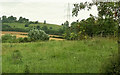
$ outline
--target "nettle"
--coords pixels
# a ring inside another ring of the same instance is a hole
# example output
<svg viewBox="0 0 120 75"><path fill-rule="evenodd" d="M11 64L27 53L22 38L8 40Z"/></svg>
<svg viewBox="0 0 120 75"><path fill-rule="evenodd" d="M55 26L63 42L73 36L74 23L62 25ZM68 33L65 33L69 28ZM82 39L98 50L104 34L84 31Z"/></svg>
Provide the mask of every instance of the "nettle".
<svg viewBox="0 0 120 75"><path fill-rule="evenodd" d="M29 37L33 40L41 40L42 41L49 40L49 35L44 32L43 30L33 29L29 31L28 36Z"/></svg>

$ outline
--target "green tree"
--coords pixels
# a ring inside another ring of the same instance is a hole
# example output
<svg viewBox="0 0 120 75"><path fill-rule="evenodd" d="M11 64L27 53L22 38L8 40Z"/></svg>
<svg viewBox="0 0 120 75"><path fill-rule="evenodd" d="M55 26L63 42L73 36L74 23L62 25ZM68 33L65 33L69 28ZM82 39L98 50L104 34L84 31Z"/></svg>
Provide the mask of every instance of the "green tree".
<svg viewBox="0 0 120 75"><path fill-rule="evenodd" d="M93 34L97 34L95 33L105 35L114 34L112 33L117 32L118 22L119 21L115 18L114 13L116 10L120 5L120 4L119 4L116 2L104 2L94 3L84 2L86 3L74 4L73 12L72 10L73 16L78 16L78 12L83 9L87 8L89 11L93 5L96 5L97 7L98 12L98 16L96 20L92 19L92 17L91 17L86 20L87 22L86 26L87 25L88 25L86 29L86 32L91 32L87 34L91 34L89 35ZM98 23L93 23L96 22ZM90 25L91 24L93 25ZM96 30L97 29L99 30Z"/></svg>
<svg viewBox="0 0 120 75"><path fill-rule="evenodd" d="M22 17L20 17L18 21L18 22L23 23L28 23L29 21L30 20Z"/></svg>
<svg viewBox="0 0 120 75"><path fill-rule="evenodd" d="M35 21L35 24L38 24L38 21Z"/></svg>
<svg viewBox="0 0 120 75"><path fill-rule="evenodd" d="M12 16L9 16L8 19L9 24L10 23L18 21L17 20L17 18Z"/></svg>
<svg viewBox="0 0 120 75"><path fill-rule="evenodd" d="M40 26L38 24L37 29L40 29Z"/></svg>
<svg viewBox="0 0 120 75"><path fill-rule="evenodd" d="M44 24L46 24L46 20L44 20Z"/></svg>
<svg viewBox="0 0 120 75"><path fill-rule="evenodd" d="M51 26L49 29L53 29Z"/></svg>
<svg viewBox="0 0 120 75"><path fill-rule="evenodd" d="M43 30L33 29L29 31L28 35L31 39L36 41L37 40L43 40L41 41L49 40L49 35L44 32Z"/></svg>
<svg viewBox="0 0 120 75"><path fill-rule="evenodd" d="M2 16L2 22L4 23L8 22L7 17L6 16Z"/></svg>

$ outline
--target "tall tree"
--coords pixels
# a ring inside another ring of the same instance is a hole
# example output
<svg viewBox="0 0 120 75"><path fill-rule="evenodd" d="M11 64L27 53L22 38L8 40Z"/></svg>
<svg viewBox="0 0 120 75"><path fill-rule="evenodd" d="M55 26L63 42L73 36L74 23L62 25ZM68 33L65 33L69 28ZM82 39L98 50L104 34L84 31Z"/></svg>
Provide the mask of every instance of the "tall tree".
<svg viewBox="0 0 120 75"><path fill-rule="evenodd" d="M8 18L8 22L11 23L17 21L17 18L12 16L9 16Z"/></svg>
<svg viewBox="0 0 120 75"><path fill-rule="evenodd" d="M6 16L2 16L2 20L3 24L4 22L8 22L7 17Z"/></svg>
<svg viewBox="0 0 120 75"><path fill-rule="evenodd" d="M72 10L73 16L78 16L78 12L83 9L87 8L88 12L92 7L93 5L97 6L98 13L98 17L96 21L97 21L97 25L99 26L99 32L103 34L110 34L108 33L112 34L118 30L117 28L118 26L118 18L115 18L115 13L117 8L118 10L118 8L120 5L120 4L119 4L116 2L104 2L94 3L84 2L86 3L74 4L73 12ZM93 30L92 28L91 32Z"/></svg>

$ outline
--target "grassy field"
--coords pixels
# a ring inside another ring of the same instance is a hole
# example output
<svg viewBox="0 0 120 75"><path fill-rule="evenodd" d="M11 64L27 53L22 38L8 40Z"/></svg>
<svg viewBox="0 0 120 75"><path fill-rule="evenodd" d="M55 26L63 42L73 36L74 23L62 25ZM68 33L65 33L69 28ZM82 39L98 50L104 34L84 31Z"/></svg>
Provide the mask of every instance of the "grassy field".
<svg viewBox="0 0 120 75"><path fill-rule="evenodd" d="M101 68L102 68L102 64L106 64L107 59L113 54L111 53L117 52L118 48L117 42L111 39L103 38L96 38L91 40L75 41L50 41L42 42L24 43L3 43L2 46L2 68L3 73L42 73L99 73Z"/></svg>
<svg viewBox="0 0 120 75"><path fill-rule="evenodd" d="M41 26L39 27L47 26L48 28L48 30L51 26L53 30L57 30L61 28L62 28L62 26L53 24L46 24L40 23L38 24L30 24L30 27L35 26Z"/></svg>
<svg viewBox="0 0 120 75"><path fill-rule="evenodd" d="M42 29L43 26L47 26L49 30L50 27L52 27L52 30L59 30L57 29L62 28L62 26L54 24L45 24L41 23L35 24L30 24L29 27L25 27L25 23L3 23L3 25L8 25L13 28L21 28L26 29L33 26L40 26Z"/></svg>

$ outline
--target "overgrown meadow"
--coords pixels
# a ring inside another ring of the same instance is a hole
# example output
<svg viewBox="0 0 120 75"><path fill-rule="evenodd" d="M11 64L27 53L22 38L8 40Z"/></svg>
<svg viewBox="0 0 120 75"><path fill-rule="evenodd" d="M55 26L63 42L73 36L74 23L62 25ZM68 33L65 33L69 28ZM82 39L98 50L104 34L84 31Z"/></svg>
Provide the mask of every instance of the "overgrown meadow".
<svg viewBox="0 0 120 75"><path fill-rule="evenodd" d="M107 60L115 54L113 53L117 53L117 42L113 40L104 38L95 38L91 40L75 41L50 41L44 42L18 43L10 43L12 44L7 43L3 43L2 47L3 55L3 61L2 59L3 67L3 73L101 73L101 72L105 73L101 70L104 70L104 65L107 64L108 64L109 60Z"/></svg>
<svg viewBox="0 0 120 75"><path fill-rule="evenodd" d="M2 31L15 31L16 35L12 34L13 33L8 32L8 34L3 34L1 38L2 38L2 72L5 73L110 73L107 75L120 75L120 60L118 63L118 43L120 43L120 39L118 39L119 34L117 33L120 32L118 28L119 26L119 10L114 10L117 9L120 5L120 1L119 3L113 2L106 2L94 3L84 2L86 3L74 4L73 3L73 8L72 15L74 16L78 16L78 12L84 9L88 11L95 5L97 7L98 15L97 17L91 14L90 14L89 18L75 21L70 24L69 21L66 21L60 25L50 24L45 20L43 21L45 22L31 21L23 17L19 17L19 19L16 18L18 17L10 16L8 17L4 15L0 18L2 21ZM27 32L19 35L26 35L23 37L16 37L17 33L18 32ZM59 39L60 41L56 40ZM52 37L49 36L51 35Z"/></svg>

